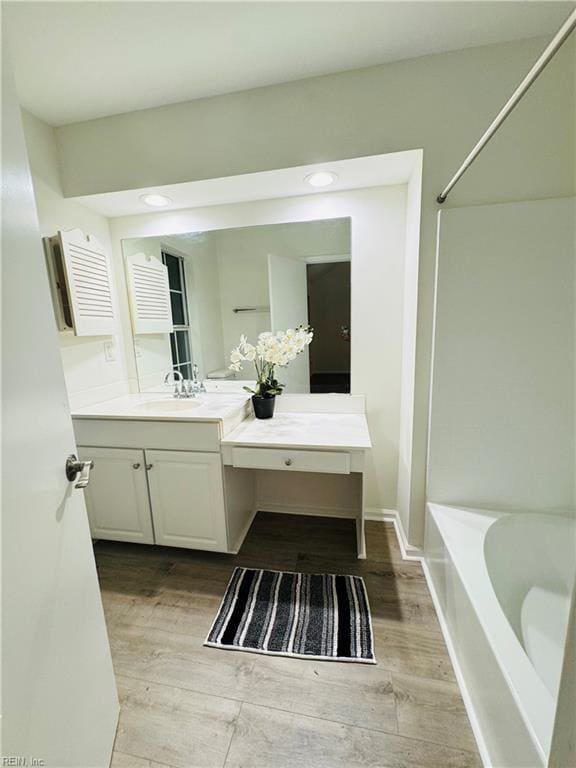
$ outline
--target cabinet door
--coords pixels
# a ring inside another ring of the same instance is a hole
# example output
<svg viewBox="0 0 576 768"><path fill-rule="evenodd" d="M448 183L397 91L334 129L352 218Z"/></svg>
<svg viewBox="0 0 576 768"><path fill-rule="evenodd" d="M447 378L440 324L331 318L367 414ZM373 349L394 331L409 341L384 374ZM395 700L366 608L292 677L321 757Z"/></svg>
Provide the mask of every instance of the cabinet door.
<svg viewBox="0 0 576 768"><path fill-rule="evenodd" d="M79 447L79 454L81 459L93 458L94 462L89 484L85 491L85 496L92 536L96 538L130 542L154 544L154 539L146 476L145 459L143 450L109 448Z"/></svg>
<svg viewBox="0 0 576 768"><path fill-rule="evenodd" d="M170 546L219 551L227 551L227 541L221 459L220 454L151 450L146 450L148 477L156 543Z"/></svg>

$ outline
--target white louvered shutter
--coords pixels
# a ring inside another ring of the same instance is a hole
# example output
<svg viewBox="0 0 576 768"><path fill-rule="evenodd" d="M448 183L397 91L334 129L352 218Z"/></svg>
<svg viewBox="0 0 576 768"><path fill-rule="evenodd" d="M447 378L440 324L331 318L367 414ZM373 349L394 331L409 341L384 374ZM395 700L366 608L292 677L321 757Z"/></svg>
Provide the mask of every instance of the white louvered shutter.
<svg viewBox="0 0 576 768"><path fill-rule="evenodd" d="M80 336L111 335L116 332L116 320L112 284L110 259L100 241L92 235L85 235L79 228L63 232L59 230L58 235L70 303L75 335Z"/></svg>
<svg viewBox="0 0 576 768"><path fill-rule="evenodd" d="M167 268L157 259L142 252L126 257L126 269L133 333L138 334L150 334L169 333L173 331L173 326Z"/></svg>

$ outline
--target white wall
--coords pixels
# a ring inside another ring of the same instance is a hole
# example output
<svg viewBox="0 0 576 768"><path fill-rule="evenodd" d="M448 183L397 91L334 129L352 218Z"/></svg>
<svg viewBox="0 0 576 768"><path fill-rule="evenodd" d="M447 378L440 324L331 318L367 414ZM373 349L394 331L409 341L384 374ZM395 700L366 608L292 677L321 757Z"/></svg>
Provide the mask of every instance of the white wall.
<svg viewBox="0 0 576 768"><path fill-rule="evenodd" d="M126 217L110 220L112 239L117 258L121 258L121 239L226 229L235 227L351 217L352 289L351 392L366 394L369 426L374 447L369 459L367 492L369 507L395 509L397 494L398 450L400 422L400 390L402 370L402 340L404 273L404 251L406 228L406 186L367 189L170 212ZM133 375L134 361L130 344L125 352Z"/></svg>
<svg viewBox="0 0 576 768"><path fill-rule="evenodd" d="M260 333L270 330L270 301L268 279L267 249L270 236L266 237L268 228L247 228L216 232L213 236L216 244L219 276L223 342L227 366L231 350L238 345L241 334L245 334L253 343ZM234 307L269 307L267 312L234 313ZM249 368L247 365L247 377L252 377L252 373L248 373Z"/></svg>
<svg viewBox="0 0 576 768"><path fill-rule="evenodd" d="M416 380L417 366L417 339L420 241L422 167L419 163L413 171L408 185L407 194L403 326L399 453L397 510L400 518L400 530L406 550L412 542L417 545L423 541L424 522L422 512L425 505L425 489L422 481L421 458L418 452L419 447L414 437L417 420Z"/></svg>
<svg viewBox="0 0 576 768"><path fill-rule="evenodd" d="M404 495L400 506L410 511L408 537L417 544L422 542L424 515L424 489L436 230L436 196L548 42L547 37L463 50L159 108L66 126L57 130L66 195L81 195L232 175L423 147L424 151L423 196L418 304L417 376L413 384L416 400L413 413L404 419L406 430L413 425L413 434L404 440L402 468ZM560 196L575 194L574 40L567 42L449 198L447 207ZM158 136L169 136L171 141L159 141Z"/></svg>
<svg viewBox="0 0 576 768"><path fill-rule="evenodd" d="M74 196L228 176L423 147L427 156L425 176L437 193L549 41L544 37L450 52L160 107L58 127L57 131L65 193ZM454 204L472 195L482 202L521 196L536 185L545 196L550 196L561 186L565 191L573 187L572 171L564 163L573 156L573 83L574 41L565 45L483 155L483 160L453 194ZM500 167L509 172L506 186L495 193L491 181ZM555 152L537 152L545 131ZM429 196L426 207L432 210L435 195Z"/></svg>
<svg viewBox="0 0 576 768"><path fill-rule="evenodd" d="M428 480L428 496L433 501L496 509L558 511L574 508L575 433L574 428L575 391L574 326L575 311L574 255L576 208L574 199L561 199L465 208L443 212L440 224Z"/></svg>
<svg viewBox="0 0 576 768"><path fill-rule="evenodd" d="M78 228L97 237L111 253L110 233L107 219L94 213L72 200L64 198L61 190L53 129L28 113L23 112L23 121L28 152L33 179L41 237L54 235L57 231ZM70 404L72 408L90 404L123 394L128 390L122 328L119 320L117 331L113 338L115 347L115 361L107 362L104 353L104 342L109 341L111 337L75 337L72 332L59 333L60 346ZM118 293L118 273L115 273L114 297L117 310L121 310Z"/></svg>

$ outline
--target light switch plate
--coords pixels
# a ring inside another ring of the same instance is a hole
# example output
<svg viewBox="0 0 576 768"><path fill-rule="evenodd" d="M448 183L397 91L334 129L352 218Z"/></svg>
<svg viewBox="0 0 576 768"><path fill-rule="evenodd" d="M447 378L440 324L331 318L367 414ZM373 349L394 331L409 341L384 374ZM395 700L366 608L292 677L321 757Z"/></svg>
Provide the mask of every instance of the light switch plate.
<svg viewBox="0 0 576 768"><path fill-rule="evenodd" d="M105 341L104 344L104 356L106 362L111 362L116 359L115 350L115 346L113 341Z"/></svg>

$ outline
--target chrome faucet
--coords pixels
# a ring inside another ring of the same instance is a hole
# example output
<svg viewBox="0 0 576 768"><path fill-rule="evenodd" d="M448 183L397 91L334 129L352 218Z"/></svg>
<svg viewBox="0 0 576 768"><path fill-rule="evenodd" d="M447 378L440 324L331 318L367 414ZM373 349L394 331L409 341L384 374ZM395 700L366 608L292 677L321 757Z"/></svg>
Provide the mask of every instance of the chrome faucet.
<svg viewBox="0 0 576 768"><path fill-rule="evenodd" d="M164 376L164 382L165 384L169 383L170 376L174 378L174 391L173 395L175 398L179 398L183 396L184 388L184 380L182 374L177 370L171 370Z"/></svg>
<svg viewBox="0 0 576 768"><path fill-rule="evenodd" d="M199 367L195 362L192 369L192 379L189 383L189 389L188 387L189 396L196 397L200 393L205 393L206 391L204 381L199 379Z"/></svg>

